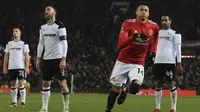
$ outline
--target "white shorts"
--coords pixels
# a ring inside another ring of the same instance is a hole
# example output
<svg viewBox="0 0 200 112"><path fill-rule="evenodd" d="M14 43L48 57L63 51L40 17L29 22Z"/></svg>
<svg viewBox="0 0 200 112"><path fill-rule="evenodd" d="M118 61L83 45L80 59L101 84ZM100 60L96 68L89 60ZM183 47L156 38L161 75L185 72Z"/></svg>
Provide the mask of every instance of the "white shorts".
<svg viewBox="0 0 200 112"><path fill-rule="evenodd" d="M144 78L144 67L142 65L134 64L129 64L118 61L116 61L116 62L113 69L110 79L110 81L114 86L118 86L120 87L124 84L126 84L128 79L129 79L130 83L133 80L137 80L142 83Z"/></svg>

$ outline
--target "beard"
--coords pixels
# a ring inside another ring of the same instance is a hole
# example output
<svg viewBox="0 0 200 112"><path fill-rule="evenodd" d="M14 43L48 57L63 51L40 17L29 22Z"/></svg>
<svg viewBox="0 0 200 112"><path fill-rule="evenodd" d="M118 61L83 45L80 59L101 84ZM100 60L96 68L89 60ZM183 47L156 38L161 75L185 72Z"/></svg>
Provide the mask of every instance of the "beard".
<svg viewBox="0 0 200 112"><path fill-rule="evenodd" d="M17 37L18 36L13 36L13 39L16 39Z"/></svg>

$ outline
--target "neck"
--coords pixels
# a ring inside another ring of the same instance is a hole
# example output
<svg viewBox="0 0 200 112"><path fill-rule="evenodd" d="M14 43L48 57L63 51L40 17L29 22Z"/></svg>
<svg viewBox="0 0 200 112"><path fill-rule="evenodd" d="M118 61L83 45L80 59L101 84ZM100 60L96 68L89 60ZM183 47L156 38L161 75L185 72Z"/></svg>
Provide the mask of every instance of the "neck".
<svg viewBox="0 0 200 112"><path fill-rule="evenodd" d="M165 28L162 28L166 30L170 29L170 27L169 27Z"/></svg>
<svg viewBox="0 0 200 112"><path fill-rule="evenodd" d="M16 41L20 40L20 37L18 37L13 39Z"/></svg>
<svg viewBox="0 0 200 112"><path fill-rule="evenodd" d="M55 21L55 17L52 18L48 20L47 19L47 24L53 24Z"/></svg>
<svg viewBox="0 0 200 112"><path fill-rule="evenodd" d="M145 23L148 19L145 19L143 20L137 17L138 19L141 23Z"/></svg>

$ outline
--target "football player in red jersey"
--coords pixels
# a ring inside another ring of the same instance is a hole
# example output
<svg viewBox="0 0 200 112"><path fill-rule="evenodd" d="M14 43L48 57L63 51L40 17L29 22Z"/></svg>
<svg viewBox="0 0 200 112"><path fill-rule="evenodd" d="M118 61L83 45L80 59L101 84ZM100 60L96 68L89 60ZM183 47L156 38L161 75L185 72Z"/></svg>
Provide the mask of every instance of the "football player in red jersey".
<svg viewBox="0 0 200 112"><path fill-rule="evenodd" d="M151 49L152 53L156 53L157 41L157 37L159 29L158 25L152 21L148 19L149 15L149 8L147 4L145 3L141 3L137 5L136 14L137 17L134 19L130 19L126 20L123 22L119 36L118 47L120 50L120 52L117 58L117 60L115 64L110 78L110 82L112 83L112 88L107 100L107 103L106 112L111 112L117 97L118 97L117 101L120 105L121 104L125 101L127 93L136 94L140 89L143 82L144 76L144 64L145 58L149 49L149 45L151 45ZM128 86L124 88L120 93L120 91L123 85L126 84L128 79L129 79Z"/></svg>

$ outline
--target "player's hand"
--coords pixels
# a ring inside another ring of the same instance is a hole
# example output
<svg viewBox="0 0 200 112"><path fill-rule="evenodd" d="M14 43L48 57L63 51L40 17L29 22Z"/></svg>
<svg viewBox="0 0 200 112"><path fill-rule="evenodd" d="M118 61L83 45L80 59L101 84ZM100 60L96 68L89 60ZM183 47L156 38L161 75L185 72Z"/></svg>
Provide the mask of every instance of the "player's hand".
<svg viewBox="0 0 200 112"><path fill-rule="evenodd" d="M29 68L26 68L25 71L26 74L29 74L30 72Z"/></svg>
<svg viewBox="0 0 200 112"><path fill-rule="evenodd" d="M133 38L134 36L133 41L136 42L143 43L147 43L149 39L146 35L142 33L138 33L136 30L133 34Z"/></svg>
<svg viewBox="0 0 200 112"><path fill-rule="evenodd" d="M8 69L7 68L3 68L3 74L7 74L8 73Z"/></svg>
<svg viewBox="0 0 200 112"><path fill-rule="evenodd" d="M183 68L181 64L182 63L177 63L177 64L176 68L178 73L183 74Z"/></svg>
<svg viewBox="0 0 200 112"><path fill-rule="evenodd" d="M40 73L40 58L37 57L36 64L36 68Z"/></svg>
<svg viewBox="0 0 200 112"><path fill-rule="evenodd" d="M64 59L62 59L60 63L59 68L62 70L64 70L66 66L66 60Z"/></svg>

